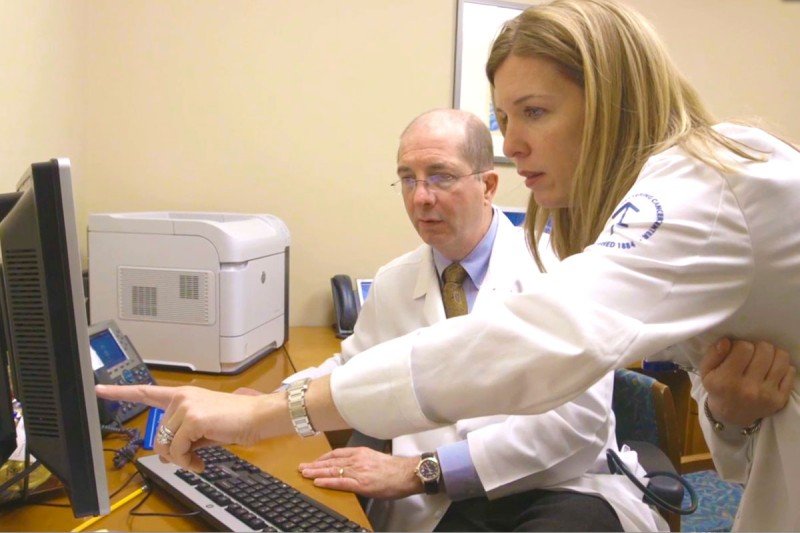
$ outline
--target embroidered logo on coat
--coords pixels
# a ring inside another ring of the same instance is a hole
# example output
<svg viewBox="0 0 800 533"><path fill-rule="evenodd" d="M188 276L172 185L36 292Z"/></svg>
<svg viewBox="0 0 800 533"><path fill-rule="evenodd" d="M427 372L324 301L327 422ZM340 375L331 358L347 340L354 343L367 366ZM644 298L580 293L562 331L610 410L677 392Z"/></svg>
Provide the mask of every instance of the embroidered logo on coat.
<svg viewBox="0 0 800 533"><path fill-rule="evenodd" d="M639 193L626 198L613 214L606 228L596 244L605 247L623 249L631 249L636 247L638 243L650 239L656 232L663 222L664 214L661 204L658 199L648 194Z"/></svg>

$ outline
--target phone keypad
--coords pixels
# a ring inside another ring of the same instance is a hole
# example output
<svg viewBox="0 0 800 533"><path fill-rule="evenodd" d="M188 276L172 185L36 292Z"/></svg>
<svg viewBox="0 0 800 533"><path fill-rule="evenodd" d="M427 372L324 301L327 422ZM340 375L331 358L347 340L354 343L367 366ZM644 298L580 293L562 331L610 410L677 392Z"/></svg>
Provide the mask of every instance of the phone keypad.
<svg viewBox="0 0 800 533"><path fill-rule="evenodd" d="M118 385L148 384L153 384L154 382L146 365L142 364L133 368L123 370L117 378L115 383ZM122 422L126 421L143 411L148 407L144 404L131 402L119 402L118 416Z"/></svg>

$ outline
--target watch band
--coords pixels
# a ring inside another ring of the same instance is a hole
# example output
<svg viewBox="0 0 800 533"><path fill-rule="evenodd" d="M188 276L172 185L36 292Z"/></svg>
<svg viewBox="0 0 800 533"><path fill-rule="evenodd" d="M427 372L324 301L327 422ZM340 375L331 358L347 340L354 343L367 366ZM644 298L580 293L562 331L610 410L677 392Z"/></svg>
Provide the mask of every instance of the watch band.
<svg viewBox="0 0 800 533"><path fill-rule="evenodd" d="M293 425L298 435L302 437L308 437L316 435L317 433L309 419L305 403L305 395L311 380L310 378L306 378L293 382L287 387L287 396L289 413Z"/></svg>
<svg viewBox="0 0 800 533"><path fill-rule="evenodd" d="M704 413L706 417L711 423L715 432L720 432L724 430L726 426L714 417L709 407L707 397L704 403ZM759 431L762 419L758 418L750 425L741 428L740 433L744 436L751 436Z"/></svg>

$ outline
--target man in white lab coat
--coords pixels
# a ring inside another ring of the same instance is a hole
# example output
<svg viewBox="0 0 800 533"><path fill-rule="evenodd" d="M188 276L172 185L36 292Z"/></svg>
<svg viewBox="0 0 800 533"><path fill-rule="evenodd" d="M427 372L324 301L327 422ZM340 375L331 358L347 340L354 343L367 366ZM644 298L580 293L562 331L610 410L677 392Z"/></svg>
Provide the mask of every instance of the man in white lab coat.
<svg viewBox="0 0 800 533"><path fill-rule="evenodd" d="M374 497L367 512L377 530L439 530L514 529L524 524L526 530L651 530L666 527L660 517L641 501L642 495L625 477L607 474L604 450L617 447L611 403L614 377L611 373L581 396L551 412L534 416L492 416L462 420L453 425L392 439L392 456L365 448L337 449L314 462L300 465L301 472L319 485ZM537 272L520 230L492 205L498 178L492 170L491 140L487 129L476 117L460 111L438 110L418 116L402 135L398 157L398 187L413 225L426 244L388 263L378 271L352 336L343 342L341 352L320 368L333 368L372 346L447 319L440 275L451 263L460 262L468 274L464 290L468 305L463 311L479 309L522 289L523 279ZM425 484L415 471L431 467L437 479ZM635 453L629 452L626 460L636 469ZM422 454L435 454L423 464Z"/></svg>

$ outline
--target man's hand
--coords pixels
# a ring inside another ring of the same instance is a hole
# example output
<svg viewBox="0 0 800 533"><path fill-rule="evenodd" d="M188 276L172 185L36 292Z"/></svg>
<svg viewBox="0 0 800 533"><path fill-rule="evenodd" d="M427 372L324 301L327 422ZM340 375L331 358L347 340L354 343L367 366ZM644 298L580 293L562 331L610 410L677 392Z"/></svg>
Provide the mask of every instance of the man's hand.
<svg viewBox="0 0 800 533"><path fill-rule="evenodd" d="M764 341L753 343L745 341L722 339L708 350L700 365L700 373L703 385L708 393L708 407L713 415L718 421L743 427L751 425L758 419L770 416L784 407L788 401L793 386L796 369L791 365L788 353Z"/></svg>
<svg viewBox="0 0 800 533"><path fill-rule="evenodd" d="M298 469L304 477L313 479L316 486L355 493L367 497L382 499L396 499L423 492L423 485L414 472L421 457L400 457L378 452L368 448L359 447L357 448L340 448L324 454L312 463L301 463Z"/></svg>

